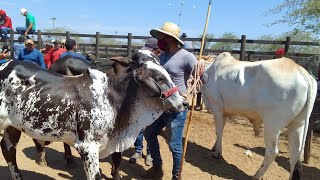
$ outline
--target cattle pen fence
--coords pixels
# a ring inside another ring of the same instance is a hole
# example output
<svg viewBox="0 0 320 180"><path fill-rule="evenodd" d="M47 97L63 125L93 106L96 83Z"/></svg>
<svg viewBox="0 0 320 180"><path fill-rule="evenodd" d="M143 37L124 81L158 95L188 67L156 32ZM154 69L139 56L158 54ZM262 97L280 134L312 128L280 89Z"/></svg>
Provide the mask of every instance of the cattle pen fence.
<svg viewBox="0 0 320 180"><path fill-rule="evenodd" d="M204 48L204 54L216 54L224 52L229 52L238 55L240 60L245 61L252 61L272 58L275 54L275 49L272 51L258 51L250 50L246 47L251 44L266 45L279 45L283 47L285 51L285 56L294 60L306 68L306 64L308 64L309 57L316 55L320 55L320 42L310 42L292 41L290 37L286 37L286 40L257 40L247 39L246 35L242 35L240 39L227 39L207 38L204 43L230 43L239 45L238 48L232 49L214 49ZM143 45L143 43L138 44L133 42L137 40L143 42L151 36L135 36L131 33L124 35L110 35L100 34L100 32L96 32L95 34L82 34L72 33L68 31L64 33L59 33L43 32L39 30L36 33L31 35L34 40L37 47L39 49L43 47L43 38L51 36L57 39L82 38L90 38L92 41L80 41L78 44L78 50L84 54L92 54L96 56L96 58L101 60L105 58L116 56L131 56L133 49L140 49ZM309 129L306 142L305 151L304 162L309 163L310 156L313 124L313 118L310 118ZM303 47L313 47L317 48L319 53L312 54L301 52L293 52L289 49L296 46ZM14 55L13 43L17 41L17 33L11 30L9 43L11 54L12 59ZM103 42L102 39L120 39L120 43L114 44L108 44ZM202 38L180 38L184 41L201 42ZM200 49L198 48L186 49L195 54L199 53Z"/></svg>
<svg viewBox="0 0 320 180"><path fill-rule="evenodd" d="M100 34L100 32L96 32L95 34L82 34L72 33L68 31L64 33L59 33L43 32L39 30L35 34L31 35L36 43L38 49L43 47L43 37L57 37L61 39L76 38L90 38L95 40L95 42L85 41L80 41L78 44L80 52L84 54L92 54L99 58L106 58L114 56L131 56L132 50L142 48L142 43L138 44L132 42L136 40L145 41L151 36L134 36L131 32L126 35L110 35ZM242 35L240 39L231 39L207 38L204 43L219 43L238 44L240 48L228 49L214 49L204 48L204 54L216 54L224 52L228 52L239 55L239 59L244 61L245 60L251 61L258 60L253 58L258 56L260 59L269 58L275 55L274 51L260 51L248 50L246 47L251 44L266 45L282 45L285 51L285 56L293 58L295 60L307 60L305 59L316 54L305 53L301 52L291 52L289 51L292 46L305 46L319 47L319 56L320 54L320 42L311 42L291 41L291 37L287 37L286 40L259 40L247 39L246 35ZM118 44L104 44L100 39L119 39ZM10 46L12 47L13 43L17 41L15 37L18 34L12 30L10 33ZM197 42L201 42L202 38L180 38L184 41ZM196 47L197 48L187 49L187 50L195 54L199 53L200 49ZM13 57L13 48L10 49Z"/></svg>

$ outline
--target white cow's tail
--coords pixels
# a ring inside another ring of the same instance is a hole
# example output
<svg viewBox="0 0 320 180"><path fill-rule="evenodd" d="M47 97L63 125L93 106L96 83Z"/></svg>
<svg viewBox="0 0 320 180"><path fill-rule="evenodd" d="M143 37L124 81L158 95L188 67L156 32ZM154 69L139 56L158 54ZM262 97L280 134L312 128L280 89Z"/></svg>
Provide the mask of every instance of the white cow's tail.
<svg viewBox="0 0 320 180"><path fill-rule="evenodd" d="M308 73L309 77L307 80L308 80L309 86L307 94L307 98L306 105L304 111L306 111L305 116L305 124L304 131L303 142L305 142L309 125L309 120L312 112L316 97L317 93L317 83L315 79L311 76ZM303 143L301 151L300 158L303 154L303 152L305 145L305 143Z"/></svg>

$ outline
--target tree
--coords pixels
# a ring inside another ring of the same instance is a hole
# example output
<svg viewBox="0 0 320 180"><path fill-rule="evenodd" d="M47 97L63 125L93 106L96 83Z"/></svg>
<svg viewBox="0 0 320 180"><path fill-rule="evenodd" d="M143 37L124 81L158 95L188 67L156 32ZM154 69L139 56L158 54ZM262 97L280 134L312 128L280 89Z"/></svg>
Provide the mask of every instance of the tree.
<svg viewBox="0 0 320 180"><path fill-rule="evenodd" d="M201 41L193 41L192 43L194 47L195 48L200 48L201 44ZM215 35L210 33L209 33L207 34L206 35L206 39L211 39L215 38ZM207 42L206 41L205 46L206 49L212 46L213 43L211 42ZM202 38L202 35L200 35L199 38Z"/></svg>
<svg viewBox="0 0 320 180"><path fill-rule="evenodd" d="M74 33L76 34L77 32L72 31L68 28L60 27L58 27L54 29L43 29L44 32L55 33L66 33L68 30L70 33ZM80 43L84 41L79 37L71 37L71 38L75 39L77 43ZM66 37L56 36L50 36L53 38L58 40L65 39L66 39ZM49 38L49 36L46 36L46 38Z"/></svg>
<svg viewBox="0 0 320 180"><path fill-rule="evenodd" d="M208 47L209 49L222 50L239 50L240 48L240 44L238 43L219 42L215 43L213 43L209 46ZM225 33L221 36L218 38L225 39L239 39L239 37L238 37L234 34L230 32L226 32L228 33Z"/></svg>
<svg viewBox="0 0 320 180"><path fill-rule="evenodd" d="M268 35L264 35L258 38L260 40L268 40L281 41L285 41L288 36L291 38L291 41L297 41L310 42L318 41L318 38L312 33L304 31L294 30L292 31L286 32L278 36ZM246 50L252 51L267 52L271 52L275 51L279 48L284 48L284 44L250 44L252 43L248 44L247 43ZM319 52L319 48L314 46L308 46L302 45L304 46L295 45L291 45L288 52L293 53L297 52L304 53L316 54Z"/></svg>
<svg viewBox="0 0 320 180"><path fill-rule="evenodd" d="M313 42L318 41L318 37L314 34L310 32L308 32L295 30L293 31L287 32L282 34L281 37L282 41L283 39L284 41L287 36L291 37L291 41L296 41ZM319 47L312 46L308 46L304 45L304 46L295 45L291 45L289 49L289 52L300 52L312 54L318 54L319 52Z"/></svg>
<svg viewBox="0 0 320 180"><path fill-rule="evenodd" d="M271 23L270 25L285 23L295 27L296 29L303 30L311 31L311 32L319 34L320 32L320 1L318 0L285 0L284 2L277 6L267 11L266 14L269 15L276 14L280 14L284 13L284 14L281 19L279 19Z"/></svg>

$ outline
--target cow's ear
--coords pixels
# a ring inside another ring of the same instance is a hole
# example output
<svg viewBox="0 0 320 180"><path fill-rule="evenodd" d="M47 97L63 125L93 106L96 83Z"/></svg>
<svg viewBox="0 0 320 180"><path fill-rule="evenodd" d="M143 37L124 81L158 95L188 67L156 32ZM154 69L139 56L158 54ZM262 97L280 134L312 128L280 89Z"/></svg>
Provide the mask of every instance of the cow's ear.
<svg viewBox="0 0 320 180"><path fill-rule="evenodd" d="M142 86L145 91L147 95L147 96L152 97L160 97L161 93L161 90L159 86L153 78L148 75L147 71L143 65L142 67L136 70L135 69L134 77L135 75L135 80L138 84Z"/></svg>
<svg viewBox="0 0 320 180"><path fill-rule="evenodd" d="M139 67L143 65L142 64L146 61L144 61L142 56L140 55L142 54L137 52L139 51L135 50L132 55L132 60L135 65Z"/></svg>

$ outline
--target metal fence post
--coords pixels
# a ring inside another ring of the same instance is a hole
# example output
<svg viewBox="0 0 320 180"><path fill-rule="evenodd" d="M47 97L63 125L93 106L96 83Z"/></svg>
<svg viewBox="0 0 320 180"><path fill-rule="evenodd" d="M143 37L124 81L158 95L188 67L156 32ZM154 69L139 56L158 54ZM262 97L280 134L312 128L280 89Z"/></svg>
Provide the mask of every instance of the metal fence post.
<svg viewBox="0 0 320 180"><path fill-rule="evenodd" d="M96 58L99 58L100 56L99 52L100 46L99 42L100 44L100 32L96 32L96 47L95 52Z"/></svg>
<svg viewBox="0 0 320 180"><path fill-rule="evenodd" d="M245 61L246 57L246 35L242 35L241 38L240 54L240 59L241 61Z"/></svg>
<svg viewBox="0 0 320 180"><path fill-rule="evenodd" d="M128 33L128 41L127 56L130 57L131 57L132 53L132 33Z"/></svg>

